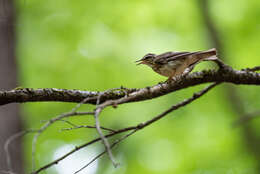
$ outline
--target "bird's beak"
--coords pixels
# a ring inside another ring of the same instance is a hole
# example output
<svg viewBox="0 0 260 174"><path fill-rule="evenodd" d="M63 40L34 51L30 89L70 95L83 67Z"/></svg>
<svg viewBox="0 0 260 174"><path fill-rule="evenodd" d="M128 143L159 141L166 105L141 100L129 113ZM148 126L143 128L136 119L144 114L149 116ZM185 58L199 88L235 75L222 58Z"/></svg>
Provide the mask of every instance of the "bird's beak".
<svg viewBox="0 0 260 174"><path fill-rule="evenodd" d="M141 59L134 62L138 63L136 65L144 64L144 61Z"/></svg>

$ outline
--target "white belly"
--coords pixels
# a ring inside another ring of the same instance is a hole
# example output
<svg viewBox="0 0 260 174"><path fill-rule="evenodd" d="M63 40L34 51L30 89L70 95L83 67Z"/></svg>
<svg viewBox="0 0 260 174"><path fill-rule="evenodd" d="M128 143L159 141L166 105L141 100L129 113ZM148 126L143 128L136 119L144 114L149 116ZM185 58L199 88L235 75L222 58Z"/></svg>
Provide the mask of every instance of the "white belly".
<svg viewBox="0 0 260 174"><path fill-rule="evenodd" d="M180 61L172 61L167 64L162 66L158 69L153 68L153 70L160 74L161 75L168 77L173 77L177 75L181 75L185 70L187 67L183 62L183 61L178 60Z"/></svg>
<svg viewBox="0 0 260 174"><path fill-rule="evenodd" d="M169 77L174 76L176 69L174 66L164 65L166 66L162 66L159 70L158 73L164 76L165 76Z"/></svg>

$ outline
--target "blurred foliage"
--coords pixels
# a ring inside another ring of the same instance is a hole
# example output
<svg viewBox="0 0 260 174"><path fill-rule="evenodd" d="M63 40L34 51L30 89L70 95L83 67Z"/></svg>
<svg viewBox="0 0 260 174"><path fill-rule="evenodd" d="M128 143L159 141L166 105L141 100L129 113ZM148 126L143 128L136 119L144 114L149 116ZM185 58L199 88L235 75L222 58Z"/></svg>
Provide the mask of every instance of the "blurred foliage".
<svg viewBox="0 0 260 174"><path fill-rule="evenodd" d="M17 54L20 71L20 83L22 87L39 88L50 87L89 90L103 90L121 86L138 88L152 85L165 80L146 66L136 66L134 62L148 52L157 53L176 50L192 51L210 48L207 31L201 17L198 1L188 0L184 1L170 0L134 0L130 1L122 0L106 1L76 0L47 0L43 1L27 0L16 0L17 14L17 23L15 27L17 32ZM227 173L232 174L255 173L257 162L247 148L241 127L233 128L232 124L237 118L231 108L223 89L225 84L213 90L199 100L184 108L170 114L164 119L130 137L113 150L117 159L122 165L115 170L106 156L98 161L98 174L117 173L124 174L137 173L164 174L177 173L210 174ZM260 0L219 0L211 2L211 12L220 31L229 64L237 68L242 68L259 65L260 15ZM163 97L143 102L122 105L116 109L109 108L101 114L101 122L104 126L118 128L129 125L133 125L151 118L203 87L198 86L173 93ZM59 131L69 125L59 121L40 136L37 146L37 166L43 165L57 157L56 152L61 148L67 145L74 146L85 142L97 136L96 130L83 129L68 131ZM60 103L23 103L25 128L39 128L43 120L47 120L56 115L70 110L76 104ZM238 88L247 111L253 111L260 107L260 94L256 87L244 86ZM65 167L75 171L85 164L91 159L86 150L86 158L80 158L80 167L77 159L71 160L67 166L62 162L45 173L65 173L60 168ZM30 172L31 158L31 136L24 137L26 168ZM94 124L93 118L70 118L71 122L81 125L86 124ZM201 63L194 71L206 68L216 68L210 63ZM251 123L260 137L259 120L255 119ZM91 147L95 155L104 148L100 144ZM83 106L82 110L92 109L92 106Z"/></svg>

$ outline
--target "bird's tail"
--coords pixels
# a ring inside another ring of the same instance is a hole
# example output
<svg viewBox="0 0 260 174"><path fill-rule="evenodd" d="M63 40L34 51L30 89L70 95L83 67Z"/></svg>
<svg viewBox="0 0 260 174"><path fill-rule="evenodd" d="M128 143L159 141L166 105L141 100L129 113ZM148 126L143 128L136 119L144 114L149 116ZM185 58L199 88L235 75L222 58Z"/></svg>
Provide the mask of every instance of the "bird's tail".
<svg viewBox="0 0 260 174"><path fill-rule="evenodd" d="M205 51L200 51L196 53L195 53L200 60L204 60L208 61L206 60L210 61L218 59L217 54L217 52L215 48L210 49Z"/></svg>

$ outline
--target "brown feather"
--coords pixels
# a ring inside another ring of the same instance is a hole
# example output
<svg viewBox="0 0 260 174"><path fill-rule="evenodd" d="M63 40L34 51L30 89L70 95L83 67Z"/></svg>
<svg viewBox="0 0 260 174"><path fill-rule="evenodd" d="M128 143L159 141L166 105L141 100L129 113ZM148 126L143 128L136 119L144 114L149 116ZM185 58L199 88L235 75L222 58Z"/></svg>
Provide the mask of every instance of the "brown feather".
<svg viewBox="0 0 260 174"><path fill-rule="evenodd" d="M183 55L188 53L190 52L167 52L156 56L154 60L154 62L160 64L164 64L168 62L168 60L171 60L175 58L173 57L179 57L177 56Z"/></svg>

